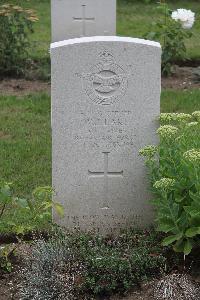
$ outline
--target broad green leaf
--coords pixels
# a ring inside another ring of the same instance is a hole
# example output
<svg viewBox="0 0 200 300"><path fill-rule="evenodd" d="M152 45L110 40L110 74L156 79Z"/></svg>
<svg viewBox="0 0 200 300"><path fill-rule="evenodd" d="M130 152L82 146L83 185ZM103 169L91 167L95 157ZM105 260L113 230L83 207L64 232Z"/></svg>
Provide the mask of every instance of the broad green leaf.
<svg viewBox="0 0 200 300"><path fill-rule="evenodd" d="M159 208L159 214L162 214L162 216L167 217L169 216L171 219L171 215L169 207L165 207L163 206Z"/></svg>
<svg viewBox="0 0 200 300"><path fill-rule="evenodd" d="M185 234L187 237L193 237L199 234L200 234L200 227L192 227L188 229Z"/></svg>
<svg viewBox="0 0 200 300"><path fill-rule="evenodd" d="M194 201L199 203L200 201L200 194L198 193L194 193L190 191L189 192L190 197L191 197Z"/></svg>
<svg viewBox="0 0 200 300"><path fill-rule="evenodd" d="M194 227L200 227L200 212L199 215L196 216L191 218L190 221L191 225Z"/></svg>
<svg viewBox="0 0 200 300"><path fill-rule="evenodd" d="M166 233L175 229L175 225L174 223L171 219L165 218L161 218L159 219L158 220L159 224L158 226L158 230L161 231L162 231Z"/></svg>
<svg viewBox="0 0 200 300"><path fill-rule="evenodd" d="M43 208L45 210L53 207L54 203L53 205L53 201L49 202L46 202Z"/></svg>
<svg viewBox="0 0 200 300"><path fill-rule="evenodd" d="M162 243L163 246L167 246L173 243L173 242L178 240L182 238L183 234L182 232L176 235L172 235L165 238Z"/></svg>
<svg viewBox="0 0 200 300"><path fill-rule="evenodd" d="M188 238L186 242L185 241L184 250L184 254L186 255L190 254L191 251L193 247L191 242Z"/></svg>
<svg viewBox="0 0 200 300"><path fill-rule="evenodd" d="M181 230L185 231L185 229L189 227L188 217L187 216L186 212L183 211L180 217L177 221L177 223L180 229L183 229Z"/></svg>
<svg viewBox="0 0 200 300"><path fill-rule="evenodd" d="M174 230L175 226L174 225L172 226L173 225L164 224L160 224L158 227L158 231L162 232L167 233Z"/></svg>
<svg viewBox="0 0 200 300"><path fill-rule="evenodd" d="M0 190L0 202L2 202L4 204L11 203L12 201L11 193L11 189L9 185L10 184L5 184Z"/></svg>
<svg viewBox="0 0 200 300"><path fill-rule="evenodd" d="M176 196L175 201L178 203L180 203L185 200L185 195L184 197L178 196Z"/></svg>
<svg viewBox="0 0 200 300"><path fill-rule="evenodd" d="M29 206L27 200L22 198L15 198L15 202L21 207L24 208L28 208Z"/></svg>
<svg viewBox="0 0 200 300"><path fill-rule="evenodd" d="M6 184L1 188L0 192L5 196L10 197L11 195L11 190L10 185Z"/></svg>
<svg viewBox="0 0 200 300"><path fill-rule="evenodd" d="M58 203L53 203L53 205L55 209L59 216L63 217L64 215L64 209L62 205Z"/></svg>
<svg viewBox="0 0 200 300"><path fill-rule="evenodd" d="M33 196L38 200L43 201L47 201L51 199L53 192L53 191L52 187L48 186L43 186L45 187L37 187L33 192Z"/></svg>
<svg viewBox="0 0 200 300"><path fill-rule="evenodd" d="M178 240L175 244L174 246L173 244L173 249L174 251L179 253L184 252L184 247L185 243L183 239Z"/></svg>
<svg viewBox="0 0 200 300"><path fill-rule="evenodd" d="M184 206L184 210L189 214L190 214L191 217L195 217L199 215L200 215L200 212L195 208L191 206Z"/></svg>
<svg viewBox="0 0 200 300"><path fill-rule="evenodd" d="M51 216L51 213L46 211L46 212L43 213L38 215L38 218L42 220L43 219L48 216Z"/></svg>

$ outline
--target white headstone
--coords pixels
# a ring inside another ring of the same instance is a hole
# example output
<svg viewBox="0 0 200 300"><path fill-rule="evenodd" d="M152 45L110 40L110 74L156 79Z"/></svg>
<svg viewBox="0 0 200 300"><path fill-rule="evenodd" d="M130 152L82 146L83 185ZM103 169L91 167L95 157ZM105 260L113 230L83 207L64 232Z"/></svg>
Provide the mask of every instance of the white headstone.
<svg viewBox="0 0 200 300"><path fill-rule="evenodd" d="M74 38L87 36L108 35L116 35L116 0L51 0L51 8L52 30L52 41L55 42Z"/></svg>
<svg viewBox="0 0 200 300"><path fill-rule="evenodd" d="M149 202L150 196L147 176L143 160L138 155L139 149L148 144L156 143L156 120L160 111L160 69L161 51L159 43L136 39L117 37L94 37L69 40L52 44L51 48L52 70L52 123L53 145L53 186L56 192L56 199L65 207L65 218L57 220L55 215L55 221L69 228L78 227L83 230L95 230L105 233L128 226L148 226L152 221L153 213Z"/></svg>

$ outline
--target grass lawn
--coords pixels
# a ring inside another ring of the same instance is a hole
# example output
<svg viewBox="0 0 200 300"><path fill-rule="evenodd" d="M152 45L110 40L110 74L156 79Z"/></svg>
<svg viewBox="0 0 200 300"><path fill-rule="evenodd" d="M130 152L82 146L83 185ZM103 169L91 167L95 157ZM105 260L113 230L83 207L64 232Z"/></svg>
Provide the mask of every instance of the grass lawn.
<svg viewBox="0 0 200 300"><path fill-rule="evenodd" d="M0 162L0 180L5 180L13 183L14 188L16 195L29 197L35 187L40 186L51 185L51 138L50 115L50 97L45 94L35 94L26 97L4 96L0 96L0 147L1 151ZM167 90L162 92L161 103L161 112L191 112L195 110L200 110L200 90L180 91ZM6 226L0 224L0 232L7 232ZM19 223L26 219L26 215L18 216Z"/></svg>
<svg viewBox="0 0 200 300"><path fill-rule="evenodd" d="M51 146L50 123L50 97L42 94L23 98L9 97L0 97L0 147L1 151L0 162L0 170L1 178L14 183L17 194L26 196L30 194L33 188L39 185L51 185Z"/></svg>
<svg viewBox="0 0 200 300"><path fill-rule="evenodd" d="M13 183L14 188L16 195L23 196L29 196L35 187L40 186L51 185L51 138L50 115L50 97L45 94L37 94L24 97L6 96L0 96L0 147L1 151L0 162L0 180L5 180ZM180 91L167 90L162 92L161 103L161 112L191 112L195 110L200 110L200 90ZM6 232L6 227L0 226L0 232ZM26 216L18 216L20 222L26 218Z"/></svg>
<svg viewBox="0 0 200 300"><path fill-rule="evenodd" d="M131 0L127 2L124 0L118 0L117 32L117 34L122 36L141 37L150 30L150 26L152 22L157 20L159 16L159 12L157 10L157 0L155 0L155 4L143 4L139 1L136 3L131 3ZM51 20L50 15L50 0L8 0L5 2L15 3L24 7L32 8L36 10L40 20L35 26L35 32L32 38L34 43L30 55L36 59L41 59L45 61L49 56L48 52L50 43L51 26L50 24ZM194 35L192 39L188 40L187 44L188 54L189 58L200 58L200 27L199 16L193 29ZM187 0L179 0L175 1L171 1L169 6L173 9L182 7L190 9L197 13L197 17L200 13L200 5L199 1Z"/></svg>
<svg viewBox="0 0 200 300"><path fill-rule="evenodd" d="M33 188L39 185L51 185L51 140L50 117L50 97L44 94L35 94L35 95L18 98L14 96L10 96L0 97L0 147L1 151L0 162L0 169L1 179L14 183L16 193L24 196L29 195ZM162 112L191 112L195 110L200 110L200 90L180 91L167 90L162 92L161 107Z"/></svg>

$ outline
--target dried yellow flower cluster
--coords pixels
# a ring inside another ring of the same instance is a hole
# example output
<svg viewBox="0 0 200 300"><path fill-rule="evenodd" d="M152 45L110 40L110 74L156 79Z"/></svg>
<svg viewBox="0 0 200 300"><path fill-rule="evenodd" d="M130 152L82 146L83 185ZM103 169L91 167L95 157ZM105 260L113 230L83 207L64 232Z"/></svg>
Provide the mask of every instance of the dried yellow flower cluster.
<svg viewBox="0 0 200 300"><path fill-rule="evenodd" d="M10 4L5 4L0 6L0 16L7 17L14 15L12 14L20 13L18 14L23 13L27 20L32 21L30 22L35 22L39 20L37 16L36 15L33 10L28 9L24 9L21 7L16 5Z"/></svg>

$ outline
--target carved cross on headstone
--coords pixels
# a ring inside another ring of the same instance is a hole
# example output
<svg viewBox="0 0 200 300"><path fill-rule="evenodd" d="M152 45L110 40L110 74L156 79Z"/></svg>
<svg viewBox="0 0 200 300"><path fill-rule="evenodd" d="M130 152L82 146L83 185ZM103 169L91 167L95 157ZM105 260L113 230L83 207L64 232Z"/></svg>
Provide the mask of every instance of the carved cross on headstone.
<svg viewBox="0 0 200 300"><path fill-rule="evenodd" d="M93 17L86 17L86 5L82 5L82 17L75 17L74 18L73 17L74 21L78 21L82 23L82 36L86 36L86 22L94 22L95 18Z"/></svg>
<svg viewBox="0 0 200 300"><path fill-rule="evenodd" d="M108 181L109 177L123 177L123 171L116 172L112 172L108 170L108 157L110 152L103 152L104 156L104 171L99 171L95 172L88 170L89 177L98 178L98 177L102 177L104 180L104 200L105 202L102 208L103 209L108 209L108 200L109 202L108 195Z"/></svg>

